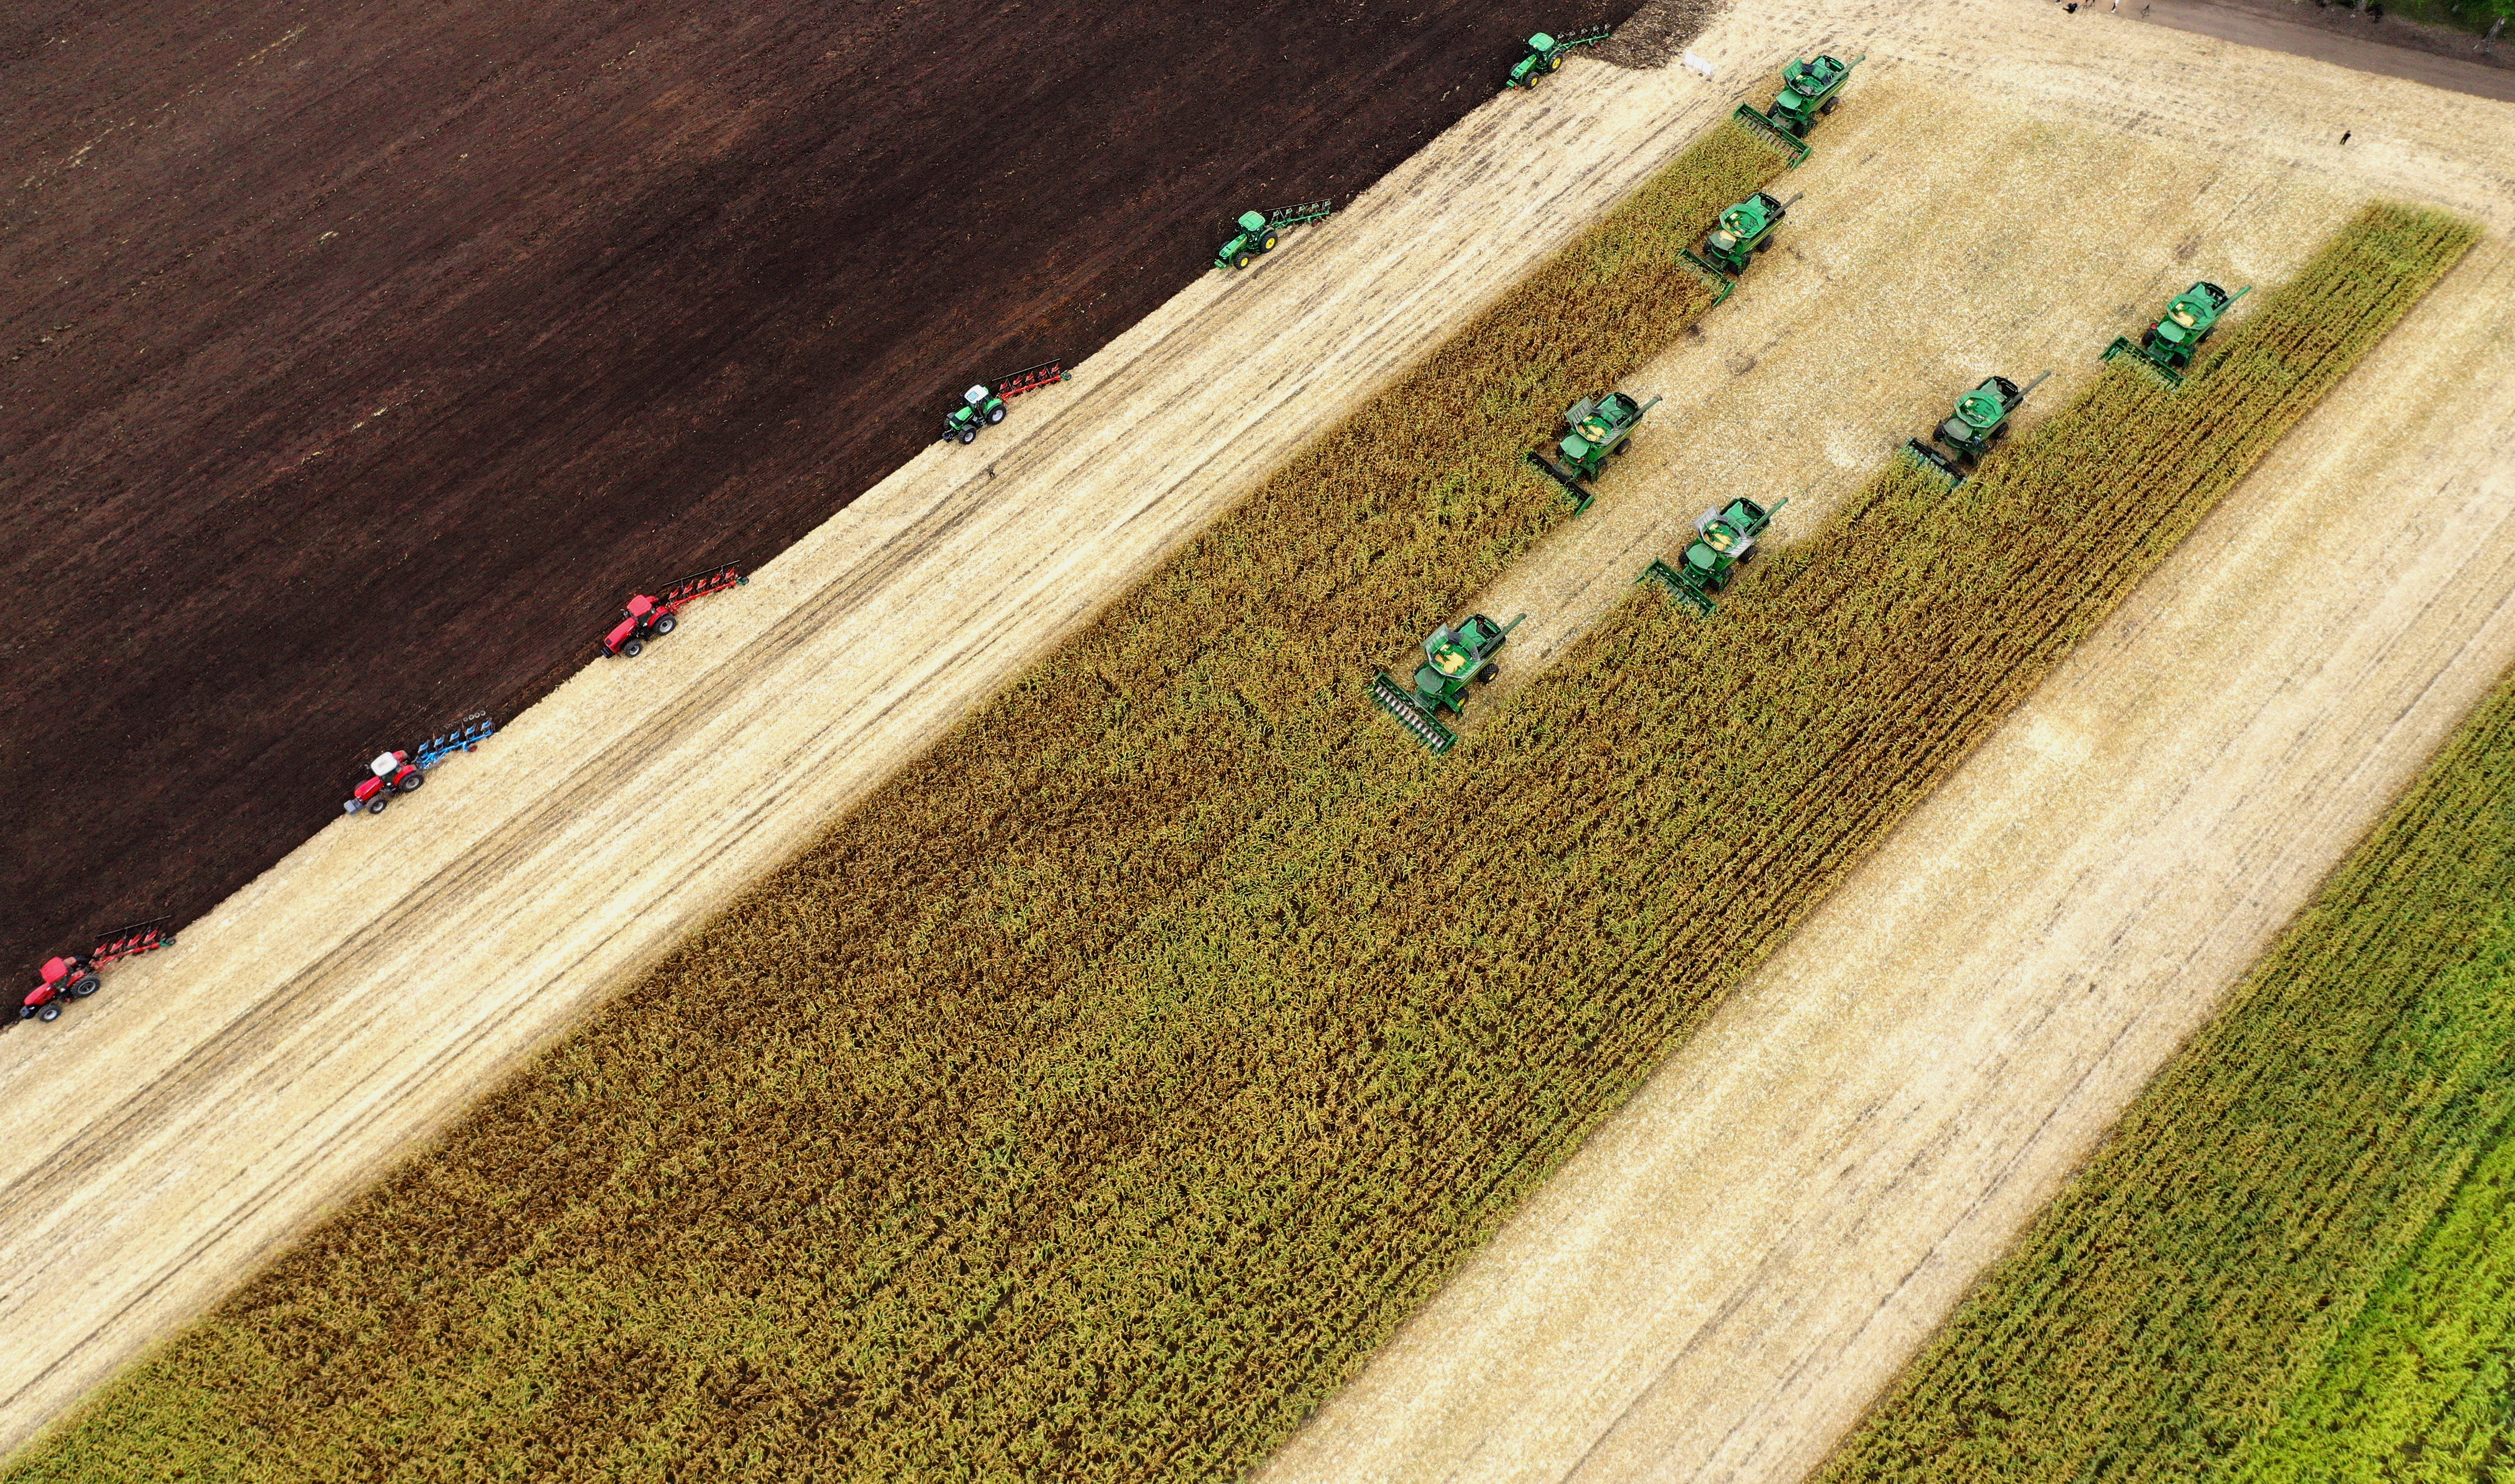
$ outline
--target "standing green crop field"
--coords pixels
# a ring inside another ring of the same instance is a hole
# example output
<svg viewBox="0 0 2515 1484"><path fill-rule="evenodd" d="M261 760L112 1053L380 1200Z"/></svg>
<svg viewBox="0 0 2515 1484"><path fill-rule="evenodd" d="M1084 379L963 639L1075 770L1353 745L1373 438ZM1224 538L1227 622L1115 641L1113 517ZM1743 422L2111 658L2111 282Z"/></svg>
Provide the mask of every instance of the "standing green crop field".
<svg viewBox="0 0 2515 1484"><path fill-rule="evenodd" d="M1560 507L1516 462L1571 392L1596 391L1683 327L1683 308L1631 306L1617 363L1585 328L1621 294L1677 293L1664 259L1741 186L1704 174L1557 264L1483 371L1412 376L1311 450L1265 490L472 1117L17 1462L10 1478L227 1477L1169 1478L1244 1472L1368 1357L1536 1185L2462 253L2468 229L2423 213L2374 209L2236 326L2182 395L2120 367L1953 493L1898 462L1809 540L1763 556L1703 624L1641 590L1443 761L1419 749L1363 698L1362 678L1473 595ZM1517 382L1559 342L1588 359ZM1409 422L1438 395L1474 415Z"/></svg>
<svg viewBox="0 0 2515 1484"><path fill-rule="evenodd" d="M2106 1146L1978 1289L1819 1475L1828 1484L1880 1481L2410 1481L2494 1478L2515 1465L2515 686L2507 686L2475 716L2206 1027L2131 1106Z"/></svg>

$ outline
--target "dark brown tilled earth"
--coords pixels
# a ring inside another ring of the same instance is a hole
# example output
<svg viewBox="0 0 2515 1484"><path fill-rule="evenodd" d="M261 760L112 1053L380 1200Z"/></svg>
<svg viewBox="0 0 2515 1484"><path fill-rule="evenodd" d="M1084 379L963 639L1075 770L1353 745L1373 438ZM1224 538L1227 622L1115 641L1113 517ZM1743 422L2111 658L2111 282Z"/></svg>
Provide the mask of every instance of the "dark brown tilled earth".
<svg viewBox="0 0 2515 1484"><path fill-rule="evenodd" d="M508 717L582 662L627 593L719 561L771 556L923 446L955 388L1053 355L1079 359L1204 271L1223 218L1245 207L1354 192L1491 94L1527 31L1622 18L1629 1L1201 5L507 5L373 0L327 9L248 0L114 15L60 3L0 17L0 972L124 920L203 912L335 816L361 759L481 705ZM456 768L498 766L495 741Z"/></svg>

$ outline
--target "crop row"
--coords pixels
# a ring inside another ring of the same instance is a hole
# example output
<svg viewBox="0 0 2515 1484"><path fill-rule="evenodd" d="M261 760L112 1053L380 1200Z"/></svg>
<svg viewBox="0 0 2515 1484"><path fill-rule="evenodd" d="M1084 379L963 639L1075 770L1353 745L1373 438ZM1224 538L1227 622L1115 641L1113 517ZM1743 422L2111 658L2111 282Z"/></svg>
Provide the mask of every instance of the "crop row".
<svg viewBox="0 0 2515 1484"><path fill-rule="evenodd" d="M250 1476L355 1476L400 1459L405 1476L662 1474L664 1459L699 1477L1150 1477L1245 1469L1346 1376L1967 749L2461 253L2464 228L2414 213L2372 212L2262 306L2178 395L2123 367L1956 491L1898 463L1810 541L1764 557L1705 624L1641 592L1444 761L1419 750L1362 699L1358 679L1464 598L1542 524L1546 487L1511 470L1560 392L1465 388L1463 405L1506 397L1481 444L1433 418L1401 455L1343 428L1104 620L475 1115L27 1459L23 1477L117 1478L177 1463ZM1343 541L1344 529L1405 513L1305 492L1358 461L1406 486L1430 525L1452 496L1497 515L1415 547ZM1560 314L1484 373L1508 379L1585 311L1549 299ZM1691 211L1639 235L1616 271L1652 271ZM1397 389L1388 419L1456 386L1434 377ZM1618 368L1568 368L1592 391Z"/></svg>
<svg viewBox="0 0 2515 1484"><path fill-rule="evenodd" d="M1819 1476L1830 1484L1876 1481L2470 1479L2507 1466L2515 1255L2505 1222L2515 1198L2515 707L2511 685L2477 713L2206 1028L2132 1105L2108 1142L1914 1363Z"/></svg>

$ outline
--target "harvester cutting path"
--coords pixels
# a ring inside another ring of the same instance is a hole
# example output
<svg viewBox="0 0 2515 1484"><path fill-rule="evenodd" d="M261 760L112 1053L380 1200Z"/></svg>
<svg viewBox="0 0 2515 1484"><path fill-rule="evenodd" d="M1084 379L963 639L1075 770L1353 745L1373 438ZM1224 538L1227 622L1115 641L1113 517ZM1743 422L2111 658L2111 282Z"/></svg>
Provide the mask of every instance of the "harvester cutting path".
<svg viewBox="0 0 2515 1484"><path fill-rule="evenodd" d="M1008 399L1069 379L1070 375L1057 360L1029 367L990 383L975 384L963 393L962 404L948 411L936 440L966 444L973 442L980 427L1001 423L1007 415Z"/></svg>
<svg viewBox="0 0 2515 1484"><path fill-rule="evenodd" d="M1384 671L1376 671L1368 688L1372 698L1435 754L1445 754L1457 744L1457 736L1438 720L1443 711L1460 718L1471 683L1491 682L1501 673L1490 657L1502 647L1508 634L1527 618L1525 612L1501 626L1479 612L1454 628L1443 626L1423 640L1424 661L1416 671L1412 692L1402 687Z"/></svg>
<svg viewBox="0 0 2515 1484"><path fill-rule="evenodd" d="M1759 537L1789 501L1787 497L1768 509L1751 498L1741 497L1718 509L1705 512L1695 522L1697 536L1673 565L1663 559L1653 559L1636 581L1653 583L1702 617L1709 618L1717 611L1713 596L1722 591L1753 555Z"/></svg>
<svg viewBox="0 0 2515 1484"><path fill-rule="evenodd" d="M731 563L686 577L665 587L659 594L634 596L623 607L623 619L606 636L602 644L607 655L631 658L639 657L649 640L669 635L677 627L679 611L696 598L729 590L748 581Z"/></svg>
<svg viewBox="0 0 2515 1484"><path fill-rule="evenodd" d="M1610 456L1624 454L1630 446L1630 434L1644 415L1662 399L1656 396L1640 404L1622 392L1611 392L1598 399L1586 398L1566 409L1562 419L1567 430L1556 443L1561 465L1548 460L1540 449L1526 453L1525 460L1560 484L1574 502L1576 515L1587 511L1595 494L1581 484L1582 479L1594 480Z"/></svg>
<svg viewBox="0 0 2515 1484"><path fill-rule="evenodd" d="M1944 455L1918 439L1907 439L1906 450L1959 484L1973 465L2007 436L2009 419L2026 395L2052 374L2047 368L2023 388L1997 374L1959 397L1951 415L1938 426L1932 436L1951 451Z"/></svg>
<svg viewBox="0 0 2515 1484"><path fill-rule="evenodd" d="M102 936L90 951L54 957L40 968L38 985L23 998L18 1013L21 1019L31 1018L49 1022L59 1018L69 1000L90 998L102 985L99 970L116 962L176 943L169 917L118 928Z"/></svg>
<svg viewBox="0 0 2515 1484"><path fill-rule="evenodd" d="M1334 200L1321 200L1260 212L1254 210L1242 213L1231 226L1235 230L1217 251L1214 266L1217 268L1245 269L1255 256L1273 251L1283 228L1324 220L1336 211Z"/></svg>
<svg viewBox="0 0 2515 1484"><path fill-rule="evenodd" d="M2109 361L2120 355L2131 355L2145 362L2172 387L2181 388L2184 374L2199 349L2233 303L2250 291L2249 284L2231 295L2214 283L2200 280L2170 302L2165 313L2134 344L2126 337L2118 337L2099 357Z"/></svg>
<svg viewBox="0 0 2515 1484"><path fill-rule="evenodd" d="M1546 75L1560 68L1568 52L1578 48L1596 44L1610 38L1612 25L1599 24L1558 37L1541 31L1528 38L1523 56L1512 66L1505 81L1505 88L1530 88Z"/></svg>
<svg viewBox="0 0 2515 1484"><path fill-rule="evenodd" d="M1852 69L1867 59L1865 54L1846 62L1829 55L1793 61L1785 69L1782 87L1769 110L1761 112L1742 103L1733 116L1752 129L1760 130L1793 150L1793 165L1804 159L1810 149L1803 142L1820 116L1833 112L1839 101L1838 96Z"/></svg>

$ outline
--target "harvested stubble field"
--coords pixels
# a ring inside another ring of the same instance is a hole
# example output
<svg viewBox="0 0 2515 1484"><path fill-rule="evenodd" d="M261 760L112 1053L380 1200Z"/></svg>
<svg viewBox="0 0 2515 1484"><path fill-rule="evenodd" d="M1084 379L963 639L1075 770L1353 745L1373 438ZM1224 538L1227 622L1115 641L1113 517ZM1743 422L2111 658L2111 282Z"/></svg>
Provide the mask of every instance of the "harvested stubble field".
<svg viewBox="0 0 2515 1484"><path fill-rule="evenodd" d="M2374 211L2228 337L2192 397L2120 370L1952 497L1903 467L1882 473L1844 515L1740 585L1724 622L1700 626L1637 598L1444 763L1416 751L1360 701L1353 669L1411 636L1354 620L1340 666L1252 664L1248 644L1316 645L1279 617L1333 596L1335 571L1241 590L1273 501L1233 518L614 1009L21 1464L23 1477L113 1477L177 1461L285 1478L365 1470L393 1456L556 1476L679 1460L713 1472L1163 1474L1246 1467L1360 1359L1857 857L2404 311L2469 240L2458 225L2413 212ZM1081 749L1051 767L1001 745L1026 711L1079 699L1090 738L1126 733L1151 789L1105 794L1118 755ZM1193 797L1178 775L1233 749L1275 754L1268 798Z"/></svg>
<svg viewBox="0 0 2515 1484"><path fill-rule="evenodd" d="M1823 1484L1858 1481L2453 1480L2494 1477L2510 1463L2509 1406L2515 1406L2515 1243L2506 1224L2515 1194L2515 687L2506 687L2467 725L2208 1026L2132 1105L2112 1138L1969 1298L1817 1478Z"/></svg>

